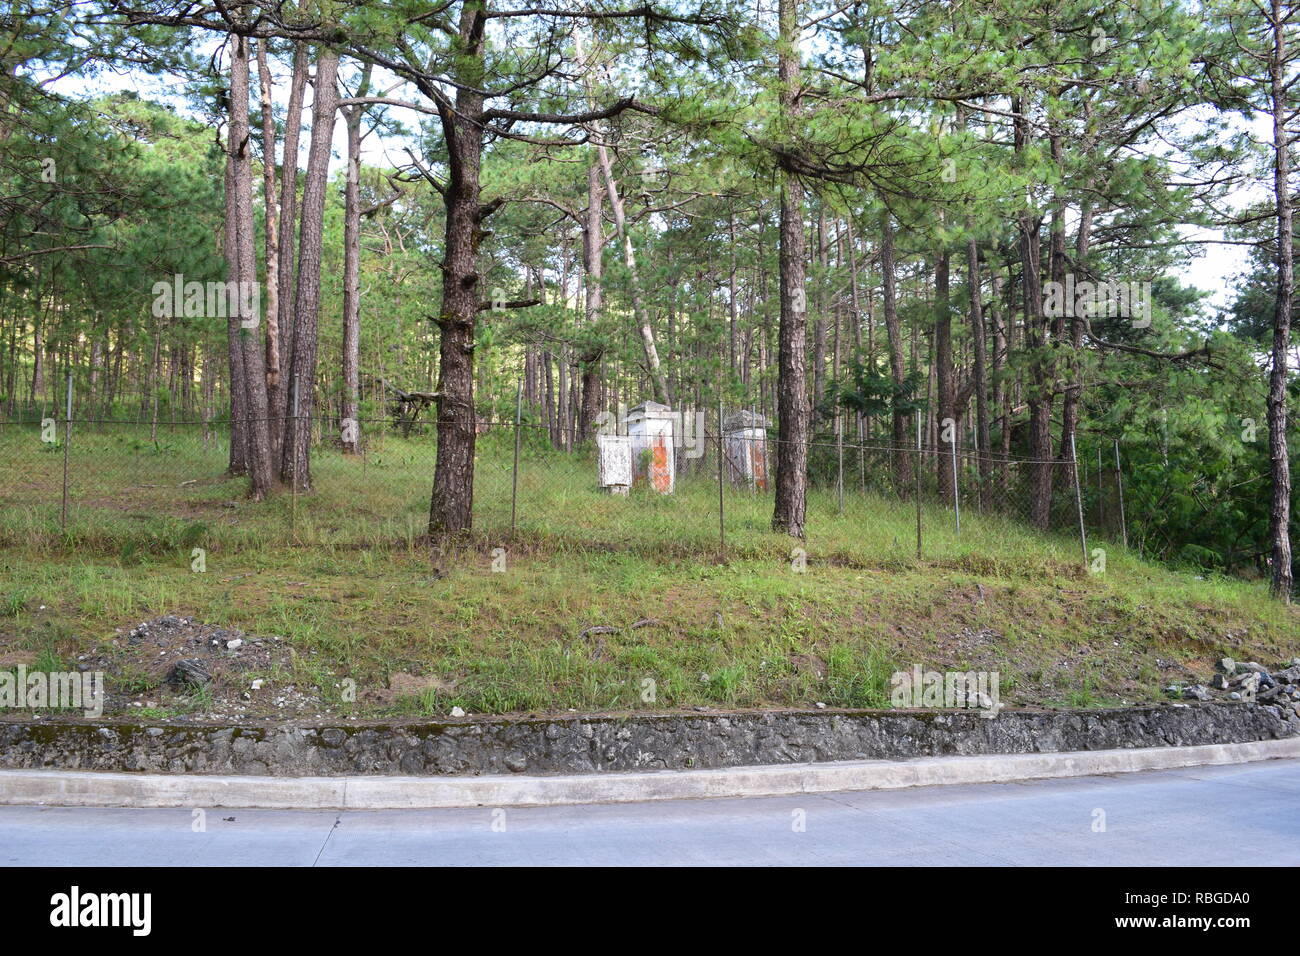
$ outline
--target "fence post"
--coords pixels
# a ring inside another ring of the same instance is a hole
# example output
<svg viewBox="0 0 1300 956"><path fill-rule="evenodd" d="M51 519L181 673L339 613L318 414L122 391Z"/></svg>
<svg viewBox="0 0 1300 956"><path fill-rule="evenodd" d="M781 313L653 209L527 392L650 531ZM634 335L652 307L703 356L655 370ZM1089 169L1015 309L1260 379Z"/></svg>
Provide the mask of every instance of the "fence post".
<svg viewBox="0 0 1300 956"><path fill-rule="evenodd" d="M1118 491L1119 512L1123 545L1128 549L1128 541L1123 490L1122 473L1120 463L1120 452L1118 439L1114 439L1114 451L1116 478Z"/></svg>
<svg viewBox="0 0 1300 956"><path fill-rule="evenodd" d="M958 478L957 447L958 435L954 424L951 442L951 453L953 488L953 499L956 537L960 538L961 529L960 520L960 512Z"/></svg>
<svg viewBox="0 0 1300 956"><path fill-rule="evenodd" d="M843 495L844 491L843 472L843 417L841 413L836 419L837 433L837 454L838 458L837 485L837 492L838 514L843 515Z"/></svg>
<svg viewBox="0 0 1300 956"><path fill-rule="evenodd" d="M724 492L724 459L723 432L723 402L720 394L718 404L717 433L718 457L718 489L720 560L725 560L725 515Z"/></svg>
<svg viewBox="0 0 1300 956"><path fill-rule="evenodd" d="M922 556L922 518L921 491L922 425L921 416L916 414L916 458L914 464L914 480L915 488L914 495L916 507L916 550L918 561Z"/></svg>
<svg viewBox="0 0 1300 956"><path fill-rule="evenodd" d="M65 431L64 452L63 457L61 523L61 532L66 533L66 524L68 505L68 477L70 438L72 417L73 374L70 369L67 376Z"/></svg>
<svg viewBox="0 0 1300 956"><path fill-rule="evenodd" d="M1098 527L1104 534L1105 520L1104 481L1103 453L1099 444L1097 449L1098 461L1097 482L1098 490Z"/></svg>
<svg viewBox="0 0 1300 956"><path fill-rule="evenodd" d="M1076 503L1083 562L1085 570L1088 566L1088 551L1079 477L1077 455L1075 443L1075 437L1072 431L1071 436L1071 464Z"/></svg>
<svg viewBox="0 0 1300 956"><path fill-rule="evenodd" d="M516 529L517 493L521 438L521 423L523 379L522 376L518 382L514 436L514 446L512 482L511 517L511 536L513 540Z"/></svg>

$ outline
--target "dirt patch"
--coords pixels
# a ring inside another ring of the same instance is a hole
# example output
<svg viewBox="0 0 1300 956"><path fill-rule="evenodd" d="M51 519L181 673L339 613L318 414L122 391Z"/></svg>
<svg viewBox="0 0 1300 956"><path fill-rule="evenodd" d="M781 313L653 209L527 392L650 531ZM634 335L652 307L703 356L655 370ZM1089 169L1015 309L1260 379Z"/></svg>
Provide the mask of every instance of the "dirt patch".
<svg viewBox="0 0 1300 956"><path fill-rule="evenodd" d="M320 687L294 682L294 650L278 637L250 635L236 629L206 625L189 618L169 616L118 629L95 653L79 656L77 666L80 671L103 671L106 685L105 713L111 715L143 715L156 719L179 722L230 719L308 719L338 716L339 688L326 699Z"/></svg>
<svg viewBox="0 0 1300 956"><path fill-rule="evenodd" d="M810 676L819 681L826 679L828 672L827 664L822 658L814 654L793 654L790 658L791 666L795 673Z"/></svg>
<svg viewBox="0 0 1300 956"><path fill-rule="evenodd" d="M423 697L427 692L449 695L455 692L456 683L436 676L419 676L406 673L395 673L389 676L389 686L385 688L376 688L369 691L365 697L366 703L374 703L381 706L391 706L401 697Z"/></svg>
<svg viewBox="0 0 1300 956"><path fill-rule="evenodd" d="M38 658L36 653L30 651L6 648L0 641L0 669L10 669L21 665L29 667L37 662Z"/></svg>

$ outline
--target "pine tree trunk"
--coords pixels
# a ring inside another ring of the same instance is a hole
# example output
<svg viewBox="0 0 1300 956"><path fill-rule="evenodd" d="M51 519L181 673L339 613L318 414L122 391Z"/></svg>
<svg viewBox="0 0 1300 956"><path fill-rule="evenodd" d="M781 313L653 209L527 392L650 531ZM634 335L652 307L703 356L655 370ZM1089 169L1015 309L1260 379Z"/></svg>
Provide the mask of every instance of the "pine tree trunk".
<svg viewBox="0 0 1300 956"><path fill-rule="evenodd" d="M974 391L976 402L976 428L978 469L982 481L987 481L991 466L989 446L990 440L986 338L983 311L978 249L975 239L968 241L967 256L967 266L970 301L970 319L972 332Z"/></svg>
<svg viewBox="0 0 1300 956"><path fill-rule="evenodd" d="M247 434L243 353L240 340L240 327L238 315L232 313L227 316L227 343L228 347L230 438L227 474L234 476L246 475L248 471ZM224 184L225 195L223 251L228 282L239 282L238 243L236 233L237 215L235 205L236 186L234 173L233 146L228 144ZM121 361L121 350L117 358Z"/></svg>
<svg viewBox="0 0 1300 956"><path fill-rule="evenodd" d="M266 329L265 359L268 414L273 414L280 404L281 379L279 287L278 270L278 203L275 154L275 127L272 106L272 86L265 39L257 44L256 55L258 69L263 153L263 173L265 220L265 269L266 279L263 315ZM278 462L281 449L282 431L280 422L273 420L269 422L272 462Z"/></svg>
<svg viewBox="0 0 1300 956"><path fill-rule="evenodd" d="M820 407L825 396L825 374L827 343L826 320L829 310L827 287L827 266L826 221L824 211L819 211L816 229L817 255L817 262L820 272L820 278L817 284L817 317L814 323L813 334L813 400L815 412Z"/></svg>
<svg viewBox="0 0 1300 956"><path fill-rule="evenodd" d="M1052 381L1046 355L1046 323L1043 312L1041 276L1041 250L1038 221L1028 212L1020 216L1020 240L1025 318L1025 348L1033 353L1030 363L1031 382L1028 398L1030 414L1030 521L1035 527L1046 530L1050 525L1053 476L1051 414L1053 402ZM1017 153L1027 146L1028 123L1021 115L1014 122L1014 142ZM1022 115L1023 103L1017 98L1013 103L1013 112Z"/></svg>
<svg viewBox="0 0 1300 956"><path fill-rule="evenodd" d="M338 99L337 80L338 55L327 47L321 47L317 60L313 102L311 144L303 194L295 297L292 354L287 388L289 416L281 466L282 480L294 482L299 491L310 490L310 441L317 356L323 225L330 150Z"/></svg>
<svg viewBox="0 0 1300 956"><path fill-rule="evenodd" d="M229 132L232 151L236 250L240 288L237 313L238 335L242 355L245 402L247 467L251 482L250 493L256 501L269 495L274 482L267 400L266 370L258 316L245 310L247 296L243 290L257 288L256 264L251 135L249 124L249 50L247 37L234 37L232 41Z"/></svg>
<svg viewBox="0 0 1300 956"><path fill-rule="evenodd" d="M482 135L480 120L483 110L483 95L476 90L481 78L485 22L481 9L470 3L462 7L459 29L461 49L455 110L442 110L442 124L448 151L448 177L443 196L446 211L442 298L436 322L440 328L437 453L428 527L435 563L447 552L449 546L472 529L475 433L474 364L475 326L480 294L477 253L482 234L482 207L479 202Z"/></svg>
<svg viewBox="0 0 1300 956"><path fill-rule="evenodd" d="M890 214L886 209L881 216L881 241L880 256L883 290L882 308L888 341L891 377L897 391L901 392L906 380L906 359L900 321L897 310L897 303L893 229ZM906 496L912 494L913 465L908 415L899 405L897 397L891 404L893 455L896 493Z"/></svg>
<svg viewBox="0 0 1300 956"><path fill-rule="evenodd" d="M600 169L597 162L588 167L588 201L584 231L584 279L586 295L585 307L587 332L591 342L580 355L581 379L581 405L578 437L581 442L589 439L600 411L602 386L600 372L603 349L599 344L599 327L603 306L603 254L604 240L602 220L602 193L600 183Z"/></svg>
<svg viewBox="0 0 1300 956"><path fill-rule="evenodd" d="M343 289L342 371L343 385L342 417L344 424L341 449L348 454L359 454L359 426L357 422L359 405L359 322L360 197L359 174L361 155L361 123L365 107L358 104L344 110L348 149L345 190ZM367 63L356 93L358 97L367 96L371 67Z"/></svg>
<svg viewBox="0 0 1300 956"><path fill-rule="evenodd" d="M961 427L960 416L956 407L956 387L951 333L950 258L946 250L939 254L935 266L934 334L937 423L941 438L935 463L938 491L941 501L946 504L951 502L954 492L952 455L960 441Z"/></svg>
<svg viewBox="0 0 1300 956"><path fill-rule="evenodd" d="M646 366L655 401L672 406L673 402L673 393L663 372L652 325L644 302L632 239L628 231L624 208L613 174L608 152L603 145L598 145L597 151L617 231L623 246L624 261L629 273L633 310L646 361Z"/></svg>
<svg viewBox="0 0 1300 956"><path fill-rule="evenodd" d="M806 518L807 468L810 412L806 376L807 345L806 338L807 307L805 283L806 260L803 185L791 169L781 169L779 270L780 282L779 362L777 392L778 430L778 456L772 529L803 539ZM798 0L779 0L778 68L780 85L780 106L783 117L793 125L799 112Z"/></svg>
<svg viewBox="0 0 1300 956"><path fill-rule="evenodd" d="M1288 415L1287 398L1288 357L1293 291L1293 219L1289 186L1290 171L1287 92L1289 86L1285 29L1289 13L1281 0L1271 0L1271 19L1273 46L1269 62L1274 162L1274 189L1277 220L1278 262L1271 369L1269 381L1268 416L1272 487L1269 527L1272 567L1271 590L1274 595L1289 604L1293 587L1292 552L1289 534L1291 486L1286 432Z"/></svg>
<svg viewBox="0 0 1300 956"><path fill-rule="evenodd" d="M277 301L279 305L278 337L279 369L279 386L275 393L275 403L270 408L277 434L276 447L280 450L281 462L288 404L287 382L293 350L293 339L295 323L295 267L294 244L297 237L296 227L298 212L297 192L298 174L298 157L304 96L308 70L307 47L302 43L296 43L294 53L281 166L278 230Z"/></svg>

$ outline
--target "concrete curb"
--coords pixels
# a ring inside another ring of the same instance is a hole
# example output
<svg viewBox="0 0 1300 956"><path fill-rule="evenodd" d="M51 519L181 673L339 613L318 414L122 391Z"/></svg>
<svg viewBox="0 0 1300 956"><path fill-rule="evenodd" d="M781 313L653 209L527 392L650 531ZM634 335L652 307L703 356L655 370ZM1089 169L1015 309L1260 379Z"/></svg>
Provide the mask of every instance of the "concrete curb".
<svg viewBox="0 0 1300 956"><path fill-rule="evenodd" d="M1016 781L1233 764L1277 758L1300 758L1300 737L1275 740L1211 745L1026 754L931 757L902 760L872 760L698 770L544 776L490 775L467 777L299 777L174 775L45 770L0 770L0 804L87 807L165 808L222 807L261 809L434 809L481 806L521 806L632 802L675 799L762 796Z"/></svg>

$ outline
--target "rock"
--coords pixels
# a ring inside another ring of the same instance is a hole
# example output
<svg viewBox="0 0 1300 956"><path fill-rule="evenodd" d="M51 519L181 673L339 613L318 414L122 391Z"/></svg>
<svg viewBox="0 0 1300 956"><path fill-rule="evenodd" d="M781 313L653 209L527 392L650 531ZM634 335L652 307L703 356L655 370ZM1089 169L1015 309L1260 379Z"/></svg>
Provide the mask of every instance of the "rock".
<svg viewBox="0 0 1300 956"><path fill-rule="evenodd" d="M1300 665L1292 665L1291 667L1274 672L1272 676L1279 681L1290 684L1300 682Z"/></svg>
<svg viewBox="0 0 1300 956"><path fill-rule="evenodd" d="M819 702L815 702L815 707L818 709L825 709L827 705L823 702L817 701Z"/></svg>
<svg viewBox="0 0 1300 956"><path fill-rule="evenodd" d="M1255 662L1240 662L1236 665L1239 670L1249 671L1260 674L1268 674L1267 669Z"/></svg>
<svg viewBox="0 0 1300 956"><path fill-rule="evenodd" d="M1234 691L1227 695L1229 700L1236 701L1241 701L1241 693Z"/></svg>
<svg viewBox="0 0 1300 956"><path fill-rule="evenodd" d="M167 678L168 682L180 685L189 685L195 687L202 687L212 681L212 676L201 661L188 657L177 662L170 671Z"/></svg>
<svg viewBox="0 0 1300 956"><path fill-rule="evenodd" d="M450 712L450 716L454 718L458 718L466 716L465 710L458 706L454 706Z"/></svg>
<svg viewBox="0 0 1300 956"><path fill-rule="evenodd" d="M506 758L504 762L507 769L514 773L521 773L525 771L527 767L527 763L526 759L518 755L511 755Z"/></svg>
<svg viewBox="0 0 1300 956"><path fill-rule="evenodd" d="M232 651L237 649L245 643L239 638L230 639L226 644L226 649Z"/></svg>
<svg viewBox="0 0 1300 956"><path fill-rule="evenodd" d="M264 679L256 679L251 682L251 689L255 691L261 689L264 683Z"/></svg>
<svg viewBox="0 0 1300 956"><path fill-rule="evenodd" d="M1208 689L1203 685L1190 685L1182 691L1182 695L1184 699L1203 701L1208 701L1212 699Z"/></svg>
<svg viewBox="0 0 1300 956"><path fill-rule="evenodd" d="M1226 657L1219 660L1217 665L1223 673L1229 675L1233 674L1237 665L1235 661L1232 658Z"/></svg>
<svg viewBox="0 0 1300 956"><path fill-rule="evenodd" d="M1215 675L1211 678L1210 685L1213 689L1224 690L1228 688L1228 680L1226 674L1220 673ZM1231 671L1226 672L1231 674Z"/></svg>

